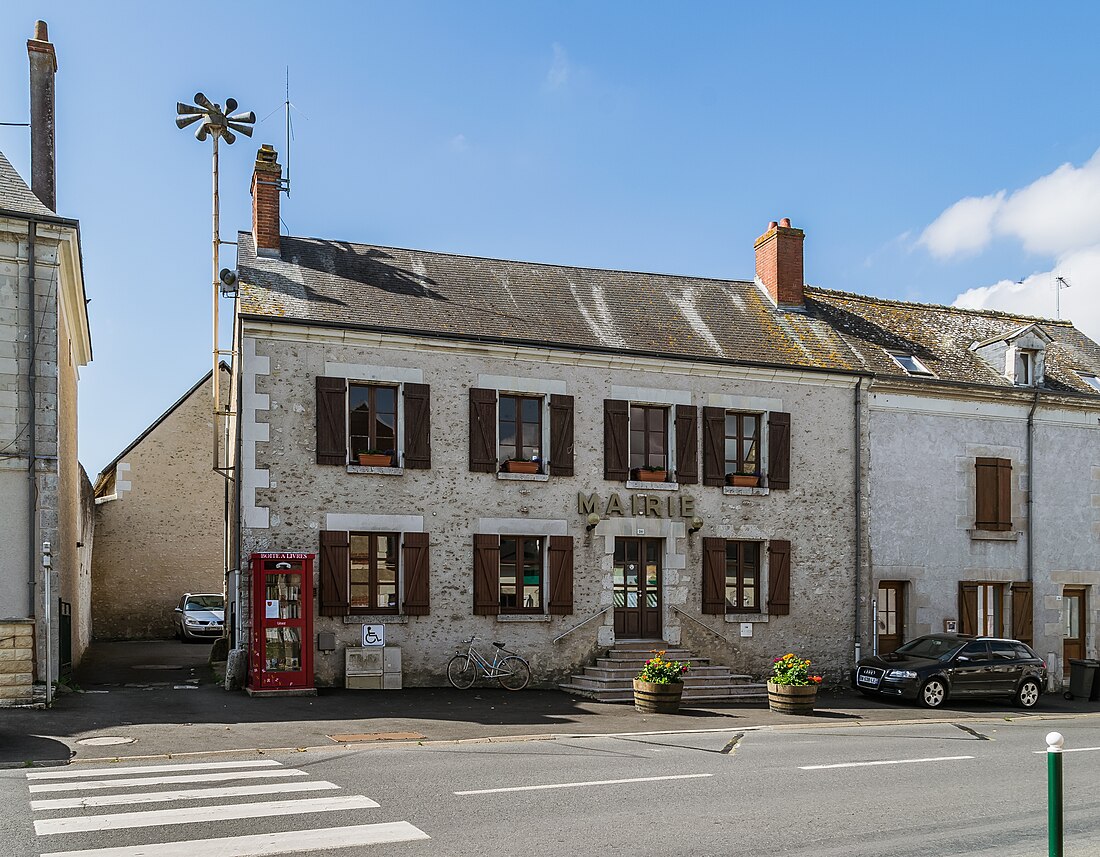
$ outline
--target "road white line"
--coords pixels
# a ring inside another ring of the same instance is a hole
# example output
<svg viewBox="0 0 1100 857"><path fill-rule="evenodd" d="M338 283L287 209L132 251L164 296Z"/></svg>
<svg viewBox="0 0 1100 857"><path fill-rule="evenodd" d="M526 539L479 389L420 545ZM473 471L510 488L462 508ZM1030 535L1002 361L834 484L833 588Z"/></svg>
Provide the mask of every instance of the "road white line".
<svg viewBox="0 0 1100 857"><path fill-rule="evenodd" d="M698 774L672 775L648 777L593 781L511 787L461 791L452 792L456 795L467 795L530 791L569 788L662 781L713 777L711 773L702 773Z"/></svg>
<svg viewBox="0 0 1100 857"><path fill-rule="evenodd" d="M263 857L280 854L296 854L329 849L430 839L429 835L409 823L403 821L322 829L172 842L48 853L42 857L192 857L196 854L213 854L219 857Z"/></svg>
<svg viewBox="0 0 1100 857"><path fill-rule="evenodd" d="M875 766L907 764L965 760L973 760L974 756L964 755L966 756L937 757L929 758L859 762L822 765L800 766L799 770L818 770Z"/></svg>
<svg viewBox="0 0 1100 857"><path fill-rule="evenodd" d="M35 784L28 786L31 793L109 789L136 786L227 781L231 780L299 776L307 776L306 772L296 769L279 768L278 770L253 771L238 771L174 776L133 778L127 779Z"/></svg>
<svg viewBox="0 0 1100 857"><path fill-rule="evenodd" d="M132 794L99 795L70 798L35 800L30 803L32 811L38 811L120 805L235 797L255 795L339 789L338 785L325 781L262 784L258 785L197 789L188 789Z"/></svg>
<svg viewBox="0 0 1100 857"><path fill-rule="evenodd" d="M378 808L377 802L360 795L314 798L298 800L270 801L200 807L190 807L53 819L34 822L36 834L41 836L65 833L110 830L250 818L277 817L325 812Z"/></svg>
<svg viewBox="0 0 1100 857"><path fill-rule="evenodd" d="M69 768L59 771L42 771L26 772L26 778L33 780L66 779L152 773L218 770L227 769L269 767L280 766L281 762L271 759L262 760L156 765L121 767L116 766L91 768Z"/></svg>

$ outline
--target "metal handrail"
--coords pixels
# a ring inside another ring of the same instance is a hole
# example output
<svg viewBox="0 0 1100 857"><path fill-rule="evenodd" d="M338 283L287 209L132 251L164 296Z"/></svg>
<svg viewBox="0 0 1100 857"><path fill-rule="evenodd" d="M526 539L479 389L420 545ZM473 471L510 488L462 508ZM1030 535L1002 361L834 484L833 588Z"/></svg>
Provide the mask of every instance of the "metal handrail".
<svg viewBox="0 0 1100 857"><path fill-rule="evenodd" d="M724 635L716 631L705 623L686 612L671 604L672 610L684 616L697 624L701 627L718 637L725 642L729 642L728 638Z"/></svg>
<svg viewBox="0 0 1100 857"><path fill-rule="evenodd" d="M590 621L601 616L611 609L612 604L602 610L570 628L555 638L552 642L557 643L566 636Z"/></svg>

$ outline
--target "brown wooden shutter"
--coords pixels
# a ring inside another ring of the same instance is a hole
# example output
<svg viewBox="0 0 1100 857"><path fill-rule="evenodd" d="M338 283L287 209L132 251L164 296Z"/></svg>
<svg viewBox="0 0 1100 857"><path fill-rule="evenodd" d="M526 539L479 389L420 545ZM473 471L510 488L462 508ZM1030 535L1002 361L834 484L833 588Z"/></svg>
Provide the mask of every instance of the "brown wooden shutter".
<svg viewBox="0 0 1100 857"><path fill-rule="evenodd" d="M474 534L474 601L473 614L478 615L499 615L499 536L491 534Z"/></svg>
<svg viewBox="0 0 1100 857"><path fill-rule="evenodd" d="M497 452L497 391L491 389L471 388L469 392L470 397L469 444L469 470L476 472L494 472L498 471Z"/></svg>
<svg viewBox="0 0 1100 857"><path fill-rule="evenodd" d="M702 435L703 484L709 486L722 486L726 485L725 460L725 409L713 407L704 407Z"/></svg>
<svg viewBox="0 0 1100 857"><path fill-rule="evenodd" d="M411 532L403 534L402 547L402 570L404 581L404 601L403 612L407 615L428 615L430 603L429 568L429 534L421 532Z"/></svg>
<svg viewBox="0 0 1100 857"><path fill-rule="evenodd" d="M319 465L344 465L348 464L347 439L346 385L346 379L317 376L316 381L316 460Z"/></svg>
<svg viewBox="0 0 1100 857"><path fill-rule="evenodd" d="M626 481L629 477L629 402L622 400L609 400L604 400L604 479L614 481Z"/></svg>
<svg viewBox="0 0 1100 857"><path fill-rule="evenodd" d="M959 629L961 633L973 635L977 633L977 583L959 583Z"/></svg>
<svg viewBox="0 0 1100 857"><path fill-rule="evenodd" d="M702 603L701 612L705 614L725 614L726 541L725 539L708 537L703 539Z"/></svg>
<svg viewBox="0 0 1100 857"><path fill-rule="evenodd" d="M573 396L554 394L549 398L550 430L550 464L549 471L551 476L574 476L574 401Z"/></svg>
<svg viewBox="0 0 1100 857"><path fill-rule="evenodd" d="M770 615L788 615L790 598L791 546L790 540L772 540L768 543L769 563L769 588L767 608Z"/></svg>
<svg viewBox="0 0 1100 857"><path fill-rule="evenodd" d="M404 405L404 466L411 469L431 469L431 428L430 405L430 385L415 383L405 383L403 387Z"/></svg>
<svg viewBox="0 0 1100 857"><path fill-rule="evenodd" d="M791 424L790 413L772 412L768 416L768 464L767 483L770 490L788 490L790 483Z"/></svg>
<svg viewBox="0 0 1100 857"><path fill-rule="evenodd" d="M1011 529L1011 479L1012 469L1011 460L998 458L978 457L975 460L975 528L985 530L1006 531Z"/></svg>
<svg viewBox="0 0 1100 857"><path fill-rule="evenodd" d="M573 613L573 589L574 545L573 536L550 536L548 552L549 568L549 613L553 615L567 615Z"/></svg>
<svg viewBox="0 0 1100 857"><path fill-rule="evenodd" d="M320 577L318 614L324 616L340 616L347 615L349 611L349 602L348 587L350 563L349 533L345 531L320 531Z"/></svg>
<svg viewBox="0 0 1100 857"><path fill-rule="evenodd" d="M1011 611L1012 633L1013 638L1029 644L1033 643L1033 588L1031 583L1020 582L1011 584Z"/></svg>
<svg viewBox="0 0 1100 857"><path fill-rule="evenodd" d="M698 410L696 406L688 405L677 405L675 411L676 451L676 481L680 484L696 484L699 480L698 445Z"/></svg>

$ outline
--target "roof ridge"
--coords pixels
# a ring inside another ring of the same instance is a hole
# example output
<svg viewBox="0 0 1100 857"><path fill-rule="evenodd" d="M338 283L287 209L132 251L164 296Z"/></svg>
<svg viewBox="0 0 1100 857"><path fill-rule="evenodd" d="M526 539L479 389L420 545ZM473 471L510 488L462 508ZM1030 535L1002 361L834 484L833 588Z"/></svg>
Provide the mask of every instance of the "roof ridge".
<svg viewBox="0 0 1100 857"><path fill-rule="evenodd" d="M751 286L755 280L742 278L724 278L685 274L565 264L459 253L389 245L374 244L306 236L280 236L299 240L346 244L354 246L369 247L387 250L398 250L411 253L420 253L466 259L471 259L512 264L584 271L594 271L701 281L719 283L736 283Z"/></svg>
<svg viewBox="0 0 1100 857"><path fill-rule="evenodd" d="M942 310L967 315L979 315L999 318L1026 323L1042 323L1074 328L1074 323L1067 319L1054 319L990 309L974 309L948 305L881 297L806 285L811 297L814 292L869 303L889 304Z"/></svg>

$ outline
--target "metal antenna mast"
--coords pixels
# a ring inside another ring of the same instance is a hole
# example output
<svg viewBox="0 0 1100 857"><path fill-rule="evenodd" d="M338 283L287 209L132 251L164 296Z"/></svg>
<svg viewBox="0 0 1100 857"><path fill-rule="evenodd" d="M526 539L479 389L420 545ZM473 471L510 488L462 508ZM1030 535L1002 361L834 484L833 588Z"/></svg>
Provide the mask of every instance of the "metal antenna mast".
<svg viewBox="0 0 1100 857"><path fill-rule="evenodd" d="M219 345L219 298L221 292L219 270L220 245L224 243L220 238L219 204L219 140L223 138L228 145L236 140L235 131L251 138L256 118L253 112L233 113L239 105L234 98L227 98L224 107L211 101L201 92L194 96L195 105L177 102L177 126L181 129L198 122L195 136L200 142L212 138L213 232L212 246L213 294L212 316L213 334L212 386L214 411L213 444L213 469L228 479L231 468L222 464L220 453L219 417L228 418L232 413L231 405L223 409L221 405L219 361L222 355L232 355L232 349L221 349Z"/></svg>
<svg viewBox="0 0 1100 857"><path fill-rule="evenodd" d="M1070 282L1063 276L1055 276L1056 308L1056 317L1059 321L1061 319L1060 308L1060 293L1063 288L1070 288L1071 286Z"/></svg>

